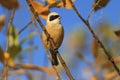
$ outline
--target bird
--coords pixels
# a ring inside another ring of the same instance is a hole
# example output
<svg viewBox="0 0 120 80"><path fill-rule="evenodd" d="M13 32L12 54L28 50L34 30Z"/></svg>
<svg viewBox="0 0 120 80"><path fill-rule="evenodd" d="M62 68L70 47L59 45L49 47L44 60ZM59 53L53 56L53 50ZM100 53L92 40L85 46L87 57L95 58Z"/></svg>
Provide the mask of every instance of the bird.
<svg viewBox="0 0 120 80"><path fill-rule="evenodd" d="M64 29L61 23L60 19L61 19L60 15L56 12L52 12L48 14L45 28L48 33L50 36L50 37L53 41L55 45L55 49L58 49L61 45L63 41L64 35ZM50 51L52 60L52 65L58 66L57 65L59 64L58 60L57 55L54 51L54 49L53 51L54 47L52 43L50 43L50 42L45 34L45 32L43 32L42 35L42 42L45 48Z"/></svg>

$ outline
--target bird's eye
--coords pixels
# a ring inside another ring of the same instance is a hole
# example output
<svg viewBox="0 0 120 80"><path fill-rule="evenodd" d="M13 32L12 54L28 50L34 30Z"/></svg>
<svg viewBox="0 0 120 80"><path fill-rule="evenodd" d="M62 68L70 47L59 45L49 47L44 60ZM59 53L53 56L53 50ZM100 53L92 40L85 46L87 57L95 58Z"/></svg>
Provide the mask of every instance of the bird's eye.
<svg viewBox="0 0 120 80"><path fill-rule="evenodd" d="M49 21L51 21L56 19L61 16L57 15L52 15L51 17L50 15Z"/></svg>

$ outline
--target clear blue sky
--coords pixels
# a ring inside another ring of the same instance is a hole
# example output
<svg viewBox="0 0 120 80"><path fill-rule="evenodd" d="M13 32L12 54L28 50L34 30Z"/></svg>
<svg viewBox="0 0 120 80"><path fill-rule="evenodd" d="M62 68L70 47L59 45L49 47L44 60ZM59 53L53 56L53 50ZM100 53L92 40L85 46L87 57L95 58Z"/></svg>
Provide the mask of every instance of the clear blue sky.
<svg viewBox="0 0 120 80"><path fill-rule="evenodd" d="M104 8L100 10L95 13L94 12L90 20L91 24L94 25L96 23L101 22L101 20L105 18L105 19L109 20L109 21L112 25L119 26L120 24L120 0L110 0L110 3ZM64 27L65 31L65 39L67 35L68 34L73 30L73 29L78 27L81 26L86 26L83 23L77 16L73 10L67 10L63 8L59 9L57 8L53 8L55 9L51 9L51 11L55 11L59 13L62 18L61 17L61 21ZM20 8L17 10L16 11L13 23L17 28L19 30L29 22L31 18L28 8L27 3L26 5L26 0L19 0L20 4ZM37 34L34 38L34 45L40 46L39 47L39 49L34 51L33 52L33 64L38 65L43 65L41 66L45 65L44 60L43 58L46 57L45 59L47 59L47 57L45 55L45 51L41 43L41 40L40 40L38 35ZM77 8L80 12L83 17L86 18L87 18L87 16L91 8L92 2L95 0L76 0L76 2L74 3ZM5 38L3 33L1 31L0 33L0 37L2 37L2 39L0 41L0 45L2 45L5 49L5 39L7 38ZM21 32L20 39L20 40L25 37L29 34L30 29L29 28L27 29L22 33ZM6 14L8 18L9 11L8 10L4 10L0 5L0 15L2 14ZM27 47L28 46L28 42L26 42L23 46L23 47ZM84 27L85 30L88 31L87 28L88 27ZM45 21L43 20L42 20L44 24L45 26ZM60 50L62 52L63 45ZM29 52L28 54L25 55L28 56ZM26 63L29 61L25 61ZM32 24L31 27L33 26ZM35 30L34 27L33 29ZM64 46L64 41L63 44ZM25 80L27 80L26 78Z"/></svg>

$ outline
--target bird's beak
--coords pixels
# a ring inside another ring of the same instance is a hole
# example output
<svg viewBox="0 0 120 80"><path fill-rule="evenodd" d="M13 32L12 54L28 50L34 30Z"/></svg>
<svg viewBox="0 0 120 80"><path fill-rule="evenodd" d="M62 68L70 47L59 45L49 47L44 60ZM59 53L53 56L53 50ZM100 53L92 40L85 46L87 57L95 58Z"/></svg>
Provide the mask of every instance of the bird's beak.
<svg viewBox="0 0 120 80"><path fill-rule="evenodd" d="M63 18L59 16L59 19Z"/></svg>

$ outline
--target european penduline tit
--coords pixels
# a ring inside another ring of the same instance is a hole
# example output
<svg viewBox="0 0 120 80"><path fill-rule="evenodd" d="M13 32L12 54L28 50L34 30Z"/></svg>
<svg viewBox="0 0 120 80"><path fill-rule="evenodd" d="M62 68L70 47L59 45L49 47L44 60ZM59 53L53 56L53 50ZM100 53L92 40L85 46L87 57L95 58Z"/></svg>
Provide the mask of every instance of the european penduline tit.
<svg viewBox="0 0 120 80"><path fill-rule="evenodd" d="M64 30L62 24L60 22L60 18L61 18L58 13L54 12L51 12L48 16L47 20L46 27L45 27L50 36L51 39L52 37L52 39L55 44L56 49L58 49L61 45L63 40L64 34ZM50 50L51 55L52 59L52 65L53 65L57 66L59 63L57 58L57 54L55 53L53 49L55 48L53 47L52 43L49 42L51 41L48 41L46 36L44 32L42 34L42 41L45 48Z"/></svg>

